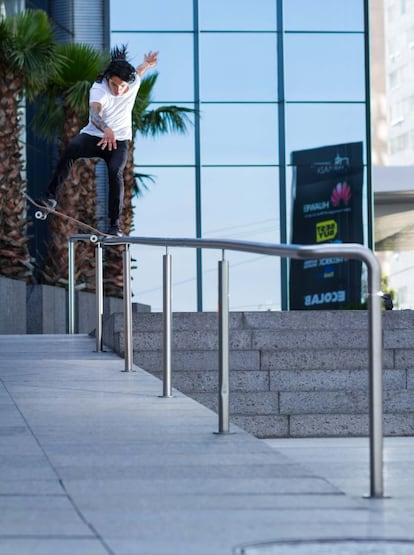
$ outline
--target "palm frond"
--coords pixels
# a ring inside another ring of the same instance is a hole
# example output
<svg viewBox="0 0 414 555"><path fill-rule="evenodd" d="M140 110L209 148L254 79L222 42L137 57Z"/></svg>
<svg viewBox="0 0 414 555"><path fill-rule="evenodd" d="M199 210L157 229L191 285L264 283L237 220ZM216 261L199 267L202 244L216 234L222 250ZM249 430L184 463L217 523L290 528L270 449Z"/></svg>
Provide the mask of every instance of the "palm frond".
<svg viewBox="0 0 414 555"><path fill-rule="evenodd" d="M172 132L181 133L187 133L187 125L193 123L189 115L195 113L193 109L171 105L169 106L162 106L153 110L144 113L136 129L141 134L144 136L155 136Z"/></svg>
<svg viewBox="0 0 414 555"><path fill-rule="evenodd" d="M73 110L78 111L79 115L81 119L85 119L87 116L89 108L89 91L92 84L88 81L79 81L68 88L66 92L65 99L68 106Z"/></svg>
<svg viewBox="0 0 414 555"><path fill-rule="evenodd" d="M67 109L77 113L80 121L87 121L89 106L89 91L91 86L107 61L107 57L92 46L80 43L70 43L57 46L58 53L68 61L56 75L51 78L48 88L44 93L44 97L37 107L36 114L33 120L33 126L36 132L48 139L53 139L54 135L61 136L64 124L64 114ZM50 110L51 118L47 116Z"/></svg>
<svg viewBox="0 0 414 555"><path fill-rule="evenodd" d="M54 80L59 87L67 88L80 82L89 82L89 86L94 82L96 78L108 61L108 56L103 54L94 47L90 45L82 43L66 43L57 46L57 53L66 59L67 63L62 67Z"/></svg>
<svg viewBox="0 0 414 555"><path fill-rule="evenodd" d="M153 175L134 172L133 176L134 176L133 196L139 197L143 196L145 190L149 190L149 186L148 181L155 184L155 179Z"/></svg>
<svg viewBox="0 0 414 555"><path fill-rule="evenodd" d="M11 35L9 31L8 26L5 19L0 19L0 63L3 65L8 60L11 44Z"/></svg>
<svg viewBox="0 0 414 555"><path fill-rule="evenodd" d="M12 46L9 50L8 65L16 74L20 75L25 85L26 92L29 98L33 97L50 79L66 62L65 57L57 53L52 30L48 17L43 10L24 10L17 14L4 19L5 29L3 33L8 32Z"/></svg>

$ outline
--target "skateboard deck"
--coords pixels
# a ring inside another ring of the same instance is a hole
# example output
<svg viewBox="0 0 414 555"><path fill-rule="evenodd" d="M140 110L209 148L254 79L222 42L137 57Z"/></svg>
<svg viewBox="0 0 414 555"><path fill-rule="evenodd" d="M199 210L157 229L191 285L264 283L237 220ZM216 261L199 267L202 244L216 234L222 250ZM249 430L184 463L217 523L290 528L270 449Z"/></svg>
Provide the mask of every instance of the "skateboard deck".
<svg viewBox="0 0 414 555"><path fill-rule="evenodd" d="M46 220L48 215L50 214L72 222L78 225L82 229L91 234L90 239L93 242L98 242L99 238L102 237L109 238L114 236L101 231L96 228L77 219L69 215L59 211L53 208L47 207L37 202L31 197L26 193L23 194L31 204L37 209L35 212L35 219Z"/></svg>

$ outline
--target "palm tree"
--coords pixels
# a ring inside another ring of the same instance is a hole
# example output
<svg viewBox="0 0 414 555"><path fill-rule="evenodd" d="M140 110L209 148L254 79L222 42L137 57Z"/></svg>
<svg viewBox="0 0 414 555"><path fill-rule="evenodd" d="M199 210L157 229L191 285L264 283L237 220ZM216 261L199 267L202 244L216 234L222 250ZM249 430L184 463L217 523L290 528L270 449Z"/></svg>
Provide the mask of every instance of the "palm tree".
<svg viewBox="0 0 414 555"><path fill-rule="evenodd" d="M59 139L59 151L62 151L86 123L88 118L88 95L90 87L107 62L107 58L92 46L76 43L70 43L57 46L58 52L67 59L67 63L50 82L46 93L37 109L33 124L36 131L39 135L50 140ZM96 209L97 199L95 183L95 168L98 161L91 159L81 159L73 166L70 174L59 196L59 209L65 213L69 214L96 227L97 222ZM52 284L66 284L68 263L67 240L70 235L78 232L77 226L69 221L50 219L50 239L47 256L42 273L44 282ZM76 281L88 289L93 289L95 272L91 247L88 243L78 243L76 251Z"/></svg>
<svg viewBox="0 0 414 555"><path fill-rule="evenodd" d="M145 136L155 136L172 132L185 133L190 122L189 114L196 113L193 109L172 105L159 107L153 110L148 110L152 100L152 93L159 74L155 72L143 78L137 96L132 115L133 138L129 146L128 158L124 173L124 182L125 186L123 211L121 225L125 235L129 235L133 228L133 196L140 196L147 186L148 180L153 181L153 177L136 172L134 162L135 141L138 134ZM105 263L105 289L107 294L113 296L120 296L122 289L122 251L119 247L107 251Z"/></svg>
<svg viewBox="0 0 414 555"><path fill-rule="evenodd" d="M26 280L31 277L33 269L29 255L26 210L26 202L23 195L25 191L25 182L22 175L23 167L21 134L24 126L21 102L25 94L29 99L35 97L46 85L50 77L62 64L63 58L56 54L52 29L45 12L38 10L26 10L17 14L0 20L0 220L2 229L0 235L0 272L6 276Z"/></svg>

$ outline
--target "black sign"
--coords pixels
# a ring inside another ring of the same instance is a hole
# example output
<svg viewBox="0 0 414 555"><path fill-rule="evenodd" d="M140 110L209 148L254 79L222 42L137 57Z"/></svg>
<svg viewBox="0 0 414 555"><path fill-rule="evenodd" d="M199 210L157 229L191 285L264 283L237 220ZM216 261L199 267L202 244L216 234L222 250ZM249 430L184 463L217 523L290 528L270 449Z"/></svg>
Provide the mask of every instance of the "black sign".
<svg viewBox="0 0 414 555"><path fill-rule="evenodd" d="M293 199L292 242L296 244L348 243L363 243L362 200L363 174L362 143L358 142L293 152L291 159L293 170ZM296 310L355 308L361 304L361 262L333 257L316 260L290 260L290 308Z"/></svg>

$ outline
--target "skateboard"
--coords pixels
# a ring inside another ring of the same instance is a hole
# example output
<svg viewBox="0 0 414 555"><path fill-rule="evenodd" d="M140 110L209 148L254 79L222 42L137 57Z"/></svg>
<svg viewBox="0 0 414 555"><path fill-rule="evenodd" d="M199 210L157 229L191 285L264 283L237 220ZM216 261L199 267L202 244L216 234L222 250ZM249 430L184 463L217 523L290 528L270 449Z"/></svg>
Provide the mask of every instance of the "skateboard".
<svg viewBox="0 0 414 555"><path fill-rule="evenodd" d="M90 241L94 243L98 242L100 237L109 238L114 236L101 231L96 228L77 219L69 215L59 211L53 208L47 207L37 202L31 197L26 193L23 194L31 204L37 209L34 214L35 219L42 220L46 220L49 214L52 214L61 218L72 222L78 225L82 229L90 234Z"/></svg>

